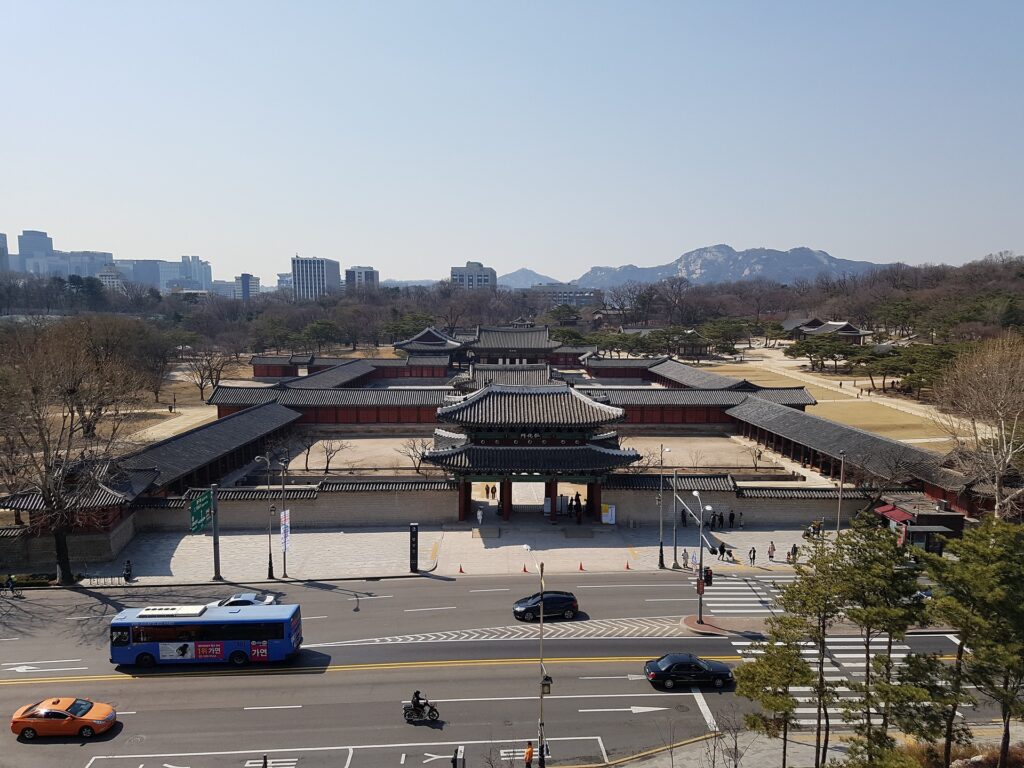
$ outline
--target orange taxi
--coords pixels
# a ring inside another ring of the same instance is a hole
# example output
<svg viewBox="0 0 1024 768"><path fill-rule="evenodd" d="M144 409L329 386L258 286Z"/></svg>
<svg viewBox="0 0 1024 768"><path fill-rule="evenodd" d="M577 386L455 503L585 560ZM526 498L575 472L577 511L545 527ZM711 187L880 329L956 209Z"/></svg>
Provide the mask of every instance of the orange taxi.
<svg viewBox="0 0 1024 768"><path fill-rule="evenodd" d="M117 721L116 711L111 705L80 698L50 698L18 709L12 717L11 726L12 732L24 740L31 740L39 736L78 736L84 738L89 738L109 730Z"/></svg>

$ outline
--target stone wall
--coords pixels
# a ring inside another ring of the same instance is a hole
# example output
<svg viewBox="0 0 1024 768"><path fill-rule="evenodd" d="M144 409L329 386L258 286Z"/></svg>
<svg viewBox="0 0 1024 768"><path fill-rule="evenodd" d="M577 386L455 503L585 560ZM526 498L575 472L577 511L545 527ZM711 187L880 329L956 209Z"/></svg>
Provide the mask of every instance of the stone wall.
<svg viewBox="0 0 1024 768"><path fill-rule="evenodd" d="M136 521L133 515L127 515L110 532L74 534L68 537L70 559L74 569L79 570L87 563L108 561L114 559L134 537L136 532ZM51 534L22 536L16 539L0 539L0 566L9 570L22 572L33 571L56 572L55 545Z"/></svg>
<svg viewBox="0 0 1024 768"><path fill-rule="evenodd" d="M744 526L762 528L769 527L804 528L814 519L824 519L826 529L834 528L838 503L837 499L784 499L738 498L734 493L718 492L701 492L701 501L728 518L729 512L742 513ZM617 523L623 525L635 521L642 525L658 524L660 515L655 493L648 491L605 490L602 495L602 503L615 504ZM842 519L844 524L865 505L863 497L843 500ZM664 512L666 524L671 522L672 500L670 492L666 491L664 495ZM696 498L690 496L685 499L687 504L696 513Z"/></svg>

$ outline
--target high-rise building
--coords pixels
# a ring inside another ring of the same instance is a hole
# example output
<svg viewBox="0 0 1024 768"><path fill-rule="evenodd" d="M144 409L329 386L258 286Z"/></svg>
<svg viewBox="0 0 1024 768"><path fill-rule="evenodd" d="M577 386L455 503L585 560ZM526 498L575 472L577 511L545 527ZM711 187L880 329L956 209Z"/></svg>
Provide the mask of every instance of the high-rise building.
<svg viewBox="0 0 1024 768"><path fill-rule="evenodd" d="M234 298L240 300L247 302L258 294L260 289L260 278L247 273L244 273L234 278Z"/></svg>
<svg viewBox="0 0 1024 768"><path fill-rule="evenodd" d="M66 268L62 270L58 264L54 264L54 254L52 238L42 231L25 230L18 237L20 267L24 271L39 275L53 275L67 276Z"/></svg>
<svg viewBox="0 0 1024 768"><path fill-rule="evenodd" d="M106 289L116 292L124 292L124 278L112 262L101 269L96 276Z"/></svg>
<svg viewBox="0 0 1024 768"><path fill-rule="evenodd" d="M0 232L0 272L9 271L11 267L6 234Z"/></svg>
<svg viewBox="0 0 1024 768"><path fill-rule="evenodd" d="M487 288L496 291L497 285L497 278L495 270L484 266L479 262L468 261L464 267L451 267L451 279L452 286L469 289Z"/></svg>
<svg viewBox="0 0 1024 768"><path fill-rule="evenodd" d="M292 274L290 271L285 273L277 273L277 289L290 289L293 287Z"/></svg>
<svg viewBox="0 0 1024 768"><path fill-rule="evenodd" d="M190 256L186 255L181 257L180 277L185 280L191 281L195 285L193 287L203 290L209 290L212 285L212 269L210 263L201 259L197 256L193 255Z"/></svg>
<svg viewBox="0 0 1024 768"><path fill-rule="evenodd" d="M346 290L352 290L365 288L370 289L376 289L379 285L379 272L372 267L364 266L353 266L345 270L345 284Z"/></svg>
<svg viewBox="0 0 1024 768"><path fill-rule="evenodd" d="M210 290L211 293L222 297L231 299L235 298L235 285L234 281L224 280L213 280Z"/></svg>
<svg viewBox="0 0 1024 768"><path fill-rule="evenodd" d="M341 274L339 262L329 259L313 257L301 257L297 255L291 259L294 296L295 301L304 300L314 300L323 295L341 291Z"/></svg>

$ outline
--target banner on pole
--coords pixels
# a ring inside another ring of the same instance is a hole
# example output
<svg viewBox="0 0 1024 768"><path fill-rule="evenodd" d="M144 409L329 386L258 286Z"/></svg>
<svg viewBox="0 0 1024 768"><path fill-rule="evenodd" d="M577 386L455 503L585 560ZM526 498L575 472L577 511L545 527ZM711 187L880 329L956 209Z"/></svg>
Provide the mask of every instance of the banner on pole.
<svg viewBox="0 0 1024 768"><path fill-rule="evenodd" d="M290 537L290 509L283 509L280 515L280 526L281 544L282 552L287 553L289 549Z"/></svg>

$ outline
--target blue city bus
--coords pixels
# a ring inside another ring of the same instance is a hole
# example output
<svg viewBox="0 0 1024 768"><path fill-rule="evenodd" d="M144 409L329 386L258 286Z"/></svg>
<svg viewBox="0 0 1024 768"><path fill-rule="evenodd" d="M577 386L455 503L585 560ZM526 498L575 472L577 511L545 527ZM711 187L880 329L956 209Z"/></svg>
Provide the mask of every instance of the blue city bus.
<svg viewBox="0 0 1024 768"><path fill-rule="evenodd" d="M161 664L228 662L236 666L284 660L292 657L300 651L303 638L302 633L300 607L296 605L240 606L211 607L203 605L159 606L123 610L112 619L110 629L110 663L145 667Z"/></svg>

